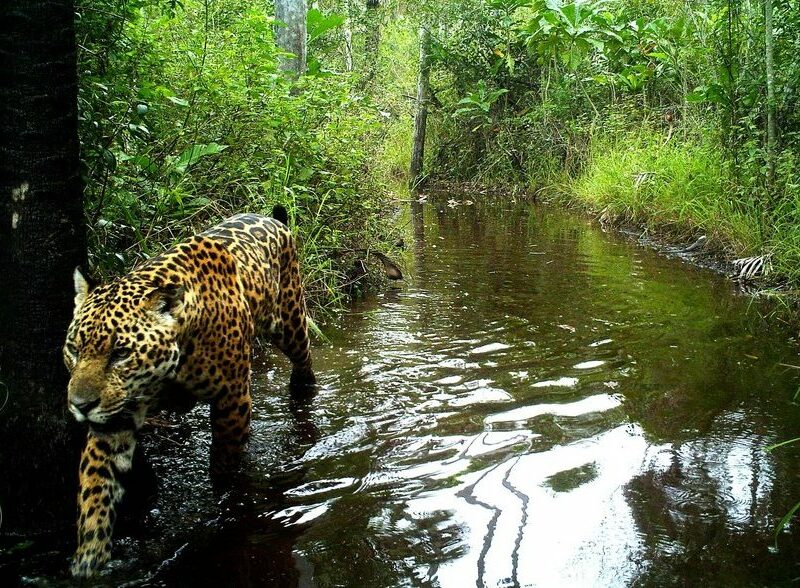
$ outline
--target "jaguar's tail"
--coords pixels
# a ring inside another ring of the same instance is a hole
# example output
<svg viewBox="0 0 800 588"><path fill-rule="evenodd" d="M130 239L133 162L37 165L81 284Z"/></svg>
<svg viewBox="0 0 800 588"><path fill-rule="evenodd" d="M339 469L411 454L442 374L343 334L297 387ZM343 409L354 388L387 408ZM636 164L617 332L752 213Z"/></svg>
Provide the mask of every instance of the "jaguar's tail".
<svg viewBox="0 0 800 588"><path fill-rule="evenodd" d="M283 205L279 204L274 204L272 211L272 217L275 219L288 226L288 213L286 209Z"/></svg>

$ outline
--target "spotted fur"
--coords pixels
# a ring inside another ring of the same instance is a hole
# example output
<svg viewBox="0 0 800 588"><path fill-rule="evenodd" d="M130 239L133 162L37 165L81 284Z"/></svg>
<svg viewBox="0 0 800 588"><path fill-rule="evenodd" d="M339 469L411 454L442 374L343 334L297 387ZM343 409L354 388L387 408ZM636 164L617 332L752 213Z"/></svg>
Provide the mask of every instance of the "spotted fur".
<svg viewBox="0 0 800 588"><path fill-rule="evenodd" d="M71 375L68 390L69 408L78 421L87 421L90 429L80 465L78 547L70 569L75 576L90 576L109 558L116 506L125 492L118 479L131 468L137 433L150 410L160 405L185 404L186 400L210 402L213 446L223 456L236 454L248 437L251 414L250 369L253 338L263 332L294 364L290 382L295 387L315 384L309 345L305 303L293 238L283 221L251 214L239 214L179 244L121 278L93 289L77 269L75 273L75 309L64 347L64 358ZM277 206L273 215L285 221L286 211Z"/></svg>

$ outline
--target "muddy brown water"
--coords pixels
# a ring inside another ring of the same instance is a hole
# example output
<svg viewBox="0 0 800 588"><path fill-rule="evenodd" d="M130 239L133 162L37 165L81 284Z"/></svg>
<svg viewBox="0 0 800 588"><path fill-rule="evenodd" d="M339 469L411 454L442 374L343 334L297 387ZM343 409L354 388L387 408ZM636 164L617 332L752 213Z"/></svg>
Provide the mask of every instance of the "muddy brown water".
<svg viewBox="0 0 800 588"><path fill-rule="evenodd" d="M800 409L793 403L800 371L784 366L800 364L792 331L777 320L762 318L770 309L739 293L722 277L604 234L580 218L548 209L504 203L483 207L429 204L410 217L405 283L353 306L325 328L331 342L314 347L320 389L314 399L291 401L287 395L288 365L269 351L258 354L255 367L253 436L241 475L223 490L209 482L207 410L201 408L148 432L147 450L159 491L119 529L114 561L98 580L99 585L164 586L445 586L791 586L800 575L800 543L793 524L774 541L775 524L800 499L799 448L791 446L768 453L765 446L800 434ZM29 585L70 585L65 569L73 537L61 533L3 544L2 576Z"/></svg>

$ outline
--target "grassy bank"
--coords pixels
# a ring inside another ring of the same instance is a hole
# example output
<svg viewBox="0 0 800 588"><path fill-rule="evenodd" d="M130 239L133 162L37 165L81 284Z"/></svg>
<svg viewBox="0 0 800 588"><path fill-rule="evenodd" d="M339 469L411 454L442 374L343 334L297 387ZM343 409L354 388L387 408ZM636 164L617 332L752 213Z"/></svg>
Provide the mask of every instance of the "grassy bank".
<svg viewBox="0 0 800 588"><path fill-rule="evenodd" d="M784 193L792 196L771 207L758 198L746 195L719 148L701 134L677 138L669 133L650 128L643 128L636 131L594 138L588 142L587 156L580 172L572 175L562 173L559 181L548 186L545 192L552 201L564 205L578 207L592 214L605 225L636 227L660 239L679 244L690 243L702 235L708 237L703 250L729 262L738 258L764 255L769 261L769 269L761 283L768 285L780 285L795 291L800 283L800 199L794 186L783 186Z"/></svg>
<svg viewBox="0 0 800 588"><path fill-rule="evenodd" d="M793 50L800 24L796 14L783 6L776 8L774 29L762 4L720 3L678 4L661 0L613 0L609 2L465 0L457 21L437 37L432 85L437 101L434 168L440 177L490 186L520 187L533 194L546 193L558 201L590 210L606 223L636 225L675 243L689 243L701 235L708 237L705 249L729 259L760 255L770 260L773 281L800 286L800 118L797 106L797 52Z"/></svg>
<svg viewBox="0 0 800 588"><path fill-rule="evenodd" d="M519 119L500 120L495 125L496 132L486 143L482 157L469 160L470 168L445 165L461 181L496 188L500 186L508 193L524 193L559 205L580 209L605 226L646 231L651 238L674 245L687 245L705 235L703 252L724 262L746 257L763 256L769 261L766 275L756 277L763 286L777 286L794 291L800 284L800 189L790 181L782 181L778 188L782 197L770 202L762 189L749 190L743 177L748 172L736 168L720 147L712 130L700 127L695 119L682 127L672 127L613 113L605 121L573 126L568 132L560 130L561 144L544 135L545 124L529 125L521 133ZM447 147L446 153L464 153L455 142ZM795 177L793 171L783 170L778 179ZM438 178L445 184L448 176L440 174Z"/></svg>
<svg viewBox="0 0 800 588"><path fill-rule="evenodd" d="M555 192L559 201L579 205L598 214L605 223L633 225L676 241L689 241L703 235L707 236L707 248L733 258L762 254L766 244L759 207L755 202L742 198L737 192L729 177L718 149L703 139L678 139L652 129L643 129L611 137L594 138L589 142L588 157L581 173L566 179L561 189Z"/></svg>

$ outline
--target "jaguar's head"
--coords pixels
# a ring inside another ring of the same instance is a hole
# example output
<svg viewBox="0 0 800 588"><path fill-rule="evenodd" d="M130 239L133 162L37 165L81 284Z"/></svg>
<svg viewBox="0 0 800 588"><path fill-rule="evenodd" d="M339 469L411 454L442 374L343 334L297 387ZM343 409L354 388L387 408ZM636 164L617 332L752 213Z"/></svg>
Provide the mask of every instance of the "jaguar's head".
<svg viewBox="0 0 800 588"><path fill-rule="evenodd" d="M73 319L69 327L63 351L65 363L71 375L68 387L69 409L78 421L89 421L93 426L106 427L128 420L141 421L150 402L164 380L176 372L180 360L179 329L183 321L185 290L182 286L158 281L146 275L132 274L105 285L93 287L77 268L74 273L75 303Z"/></svg>

